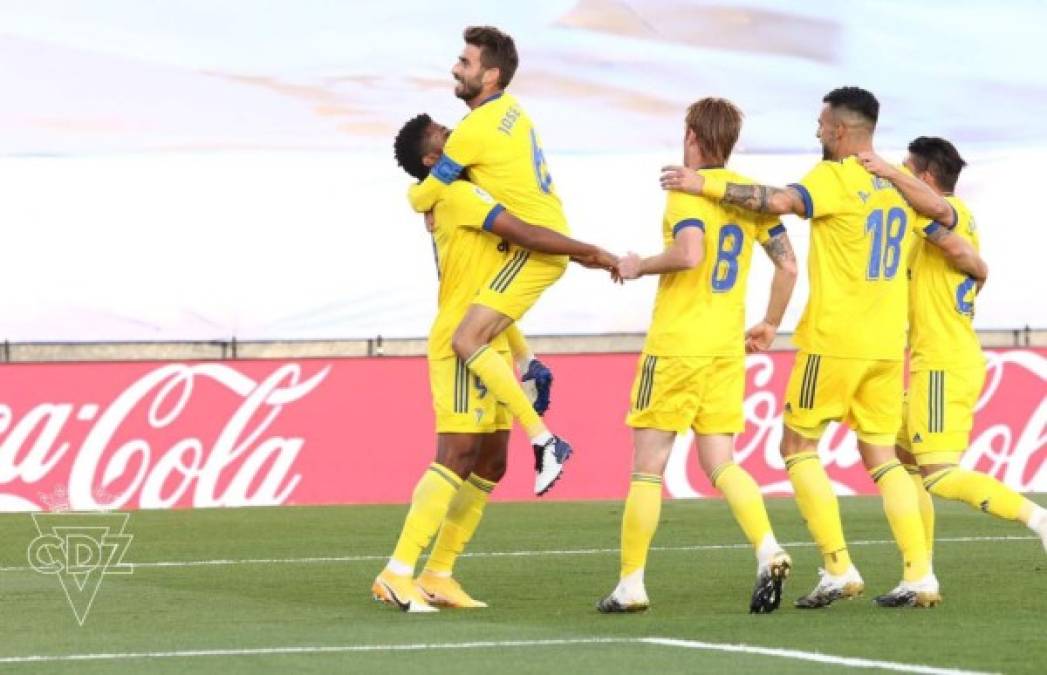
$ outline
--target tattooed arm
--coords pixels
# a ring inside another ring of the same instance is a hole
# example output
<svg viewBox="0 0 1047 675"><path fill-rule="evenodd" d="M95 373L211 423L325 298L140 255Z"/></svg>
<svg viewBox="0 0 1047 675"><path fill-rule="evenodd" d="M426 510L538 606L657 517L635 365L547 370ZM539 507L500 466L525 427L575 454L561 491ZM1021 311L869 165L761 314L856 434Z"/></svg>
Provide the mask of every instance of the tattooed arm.
<svg viewBox="0 0 1047 675"><path fill-rule="evenodd" d="M796 259L787 233L783 231L763 244L763 248L775 266L775 270L772 280L769 301L764 319L755 325L746 332L745 347L748 353L762 352L770 348L790 300L798 274Z"/></svg>
<svg viewBox="0 0 1047 675"><path fill-rule="evenodd" d="M663 189L680 191L698 195L702 195L755 212L780 215L791 214L807 217L803 199L798 191L792 188L779 188L770 186L727 183L716 181L686 167L674 166L662 167L661 185Z"/></svg>
<svg viewBox="0 0 1047 675"><path fill-rule="evenodd" d="M985 283L988 273L988 268L986 264L972 245L964 239L945 227L932 225L932 230L926 233L927 241L940 249L953 267L970 276L976 281L979 290Z"/></svg>

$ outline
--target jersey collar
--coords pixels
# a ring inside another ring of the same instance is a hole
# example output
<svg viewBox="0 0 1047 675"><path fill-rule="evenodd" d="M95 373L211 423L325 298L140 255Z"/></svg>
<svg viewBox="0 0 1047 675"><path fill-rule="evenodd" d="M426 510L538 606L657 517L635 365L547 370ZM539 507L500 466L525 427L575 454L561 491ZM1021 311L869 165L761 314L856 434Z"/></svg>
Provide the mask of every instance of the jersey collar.
<svg viewBox="0 0 1047 675"><path fill-rule="evenodd" d="M504 91L501 91L494 94L480 102L476 107L477 109L483 105L499 98L504 94Z"/></svg>

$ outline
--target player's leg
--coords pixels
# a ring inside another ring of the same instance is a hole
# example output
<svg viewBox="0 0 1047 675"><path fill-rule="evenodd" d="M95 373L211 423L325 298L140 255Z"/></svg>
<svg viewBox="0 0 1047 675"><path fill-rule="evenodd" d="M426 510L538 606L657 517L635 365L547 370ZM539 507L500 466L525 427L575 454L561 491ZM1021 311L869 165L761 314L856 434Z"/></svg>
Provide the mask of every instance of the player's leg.
<svg viewBox="0 0 1047 675"><path fill-rule="evenodd" d="M933 562L935 515L933 500L923 484L923 477L917 459L912 453L912 437L919 434L915 428L911 429L910 420L914 418L910 413L910 405L914 404L914 399L908 390L903 397L902 422L895 441L895 452L912 481L917 494L927 551Z"/></svg>
<svg viewBox="0 0 1047 675"><path fill-rule="evenodd" d="M912 444L927 488L933 494L942 498L966 503L973 507L1002 519L1021 522L1042 538L1047 551L1047 511L991 476L959 466L962 451L968 446L970 430L973 424L973 410L984 383L984 368L980 367L913 372L912 388L921 395L912 410L921 442Z"/></svg>
<svg viewBox="0 0 1047 675"><path fill-rule="evenodd" d="M932 572L918 496L912 480L895 453L894 445L902 418L903 366L902 361L858 361L865 364L859 385L856 390L846 419L858 435L858 448L864 465L881 494L884 512L903 560L902 582L888 593L877 597L875 602L882 606L935 606L941 599L937 580Z"/></svg>
<svg viewBox="0 0 1047 675"><path fill-rule="evenodd" d="M543 362L536 358L530 347L515 321L506 329L505 334L509 344L512 358L515 362L520 374L521 385L532 404L535 411L539 416L543 416L550 406L553 375L551 371Z"/></svg>
<svg viewBox="0 0 1047 675"><path fill-rule="evenodd" d="M597 609L603 613L642 611L648 609L649 603L644 584L644 573L650 545L657 528L661 508L662 475L678 431L686 429L694 418L697 404L697 392L693 385L695 371L710 360L658 357L645 353L640 356L631 394L631 407L625 423L633 429L634 448L633 469L621 527L621 552L619 581L613 592L598 602Z"/></svg>
<svg viewBox="0 0 1047 675"><path fill-rule="evenodd" d="M633 430L634 444L634 459L629 491L624 506L621 529L621 550L619 582L615 589L597 604L597 609L603 613L633 612L645 610L650 606L644 583L644 574L650 545L657 528L660 516L662 497L662 477L671 449L676 437L676 432L647 428L638 428Z"/></svg>
<svg viewBox="0 0 1047 675"><path fill-rule="evenodd" d="M524 315L547 288L562 276L567 259L559 256L545 256L520 249L478 294L452 338L452 347L469 369L479 377L498 400L503 402L524 428L534 447L536 466L536 494L544 494L558 478L572 450L567 442L551 434L515 377L511 366L488 347L491 340Z"/></svg>
<svg viewBox="0 0 1047 675"><path fill-rule="evenodd" d="M488 605L470 597L453 577L454 564L472 538L482 519L490 494L505 473L509 435L508 428L479 436L478 452L471 470L449 506L447 513L434 543L432 552L417 582L431 603L440 606L463 608L482 608Z"/></svg>
<svg viewBox="0 0 1047 675"><path fill-rule="evenodd" d="M770 613L779 607L783 583L791 568L791 559L779 545L773 533L759 486L748 472L734 462L734 436L744 430L745 358L740 357L714 358L700 373L701 388L697 414L693 423L700 466L713 485L723 494L736 521L753 548L757 559L757 578L750 600L750 613Z"/></svg>
<svg viewBox="0 0 1047 675"><path fill-rule="evenodd" d="M723 494L735 519L753 548L757 561L757 578L750 601L750 613L770 613L779 608L783 584L791 569L791 559L778 543L773 533L759 486L748 472L734 462L734 434L696 434L696 440L700 465L712 484Z"/></svg>
<svg viewBox="0 0 1047 675"><path fill-rule="evenodd" d="M372 591L375 598L409 612L434 611L414 583L414 570L422 551L428 546L444 519L449 507L476 459L478 434L489 429L494 422L495 406L490 398L481 396L474 379L457 358L429 360L430 380L437 430L437 445L436 460L429 465L414 489L410 507L392 556L373 584Z"/></svg>
<svg viewBox="0 0 1047 675"><path fill-rule="evenodd" d="M787 386L782 439L780 448L799 509L815 542L822 554L824 569L818 584L810 593L796 601L796 607L817 608L826 606L838 599L856 597L862 593L865 584L851 561L844 536L837 497L817 453L818 443L829 421L841 417L850 394L851 383L845 360L798 352Z"/></svg>

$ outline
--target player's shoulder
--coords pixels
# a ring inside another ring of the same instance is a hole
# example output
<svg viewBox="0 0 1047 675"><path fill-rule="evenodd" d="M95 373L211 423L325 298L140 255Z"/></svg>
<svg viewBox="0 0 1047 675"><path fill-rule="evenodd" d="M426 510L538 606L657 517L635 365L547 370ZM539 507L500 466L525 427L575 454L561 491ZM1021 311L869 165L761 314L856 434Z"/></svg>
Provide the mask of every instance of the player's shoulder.
<svg viewBox="0 0 1047 675"><path fill-rule="evenodd" d="M704 217L717 208L717 204L709 198L680 191L671 190L666 192L666 199L665 206L667 215L671 218L695 217L699 218Z"/></svg>

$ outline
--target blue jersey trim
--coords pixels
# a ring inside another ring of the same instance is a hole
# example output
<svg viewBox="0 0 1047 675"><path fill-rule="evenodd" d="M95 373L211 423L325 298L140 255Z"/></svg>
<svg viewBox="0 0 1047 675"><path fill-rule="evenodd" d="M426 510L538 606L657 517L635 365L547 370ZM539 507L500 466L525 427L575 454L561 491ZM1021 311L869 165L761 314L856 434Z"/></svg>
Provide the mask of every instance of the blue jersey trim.
<svg viewBox="0 0 1047 675"><path fill-rule="evenodd" d="M768 236L771 238L775 237L786 232L786 227L781 223L779 223L774 226L768 231Z"/></svg>
<svg viewBox="0 0 1047 675"><path fill-rule="evenodd" d="M672 232L675 238L679 232L685 228L690 227L698 227L704 234L705 230L705 226L703 221L699 219L686 219L680 221L674 225Z"/></svg>
<svg viewBox="0 0 1047 675"><path fill-rule="evenodd" d="M801 184L797 183L794 183L787 186L796 190L800 195L804 205L805 213L803 217L810 219L814 217L813 200L807 188Z"/></svg>
<svg viewBox="0 0 1047 675"><path fill-rule="evenodd" d="M484 219L482 228L486 231L491 231L495 220L499 214L505 210L504 206L500 204L495 204Z"/></svg>
<svg viewBox="0 0 1047 675"><path fill-rule="evenodd" d="M504 92L499 92L487 98L482 101L476 106L477 108L487 103L495 100L501 97Z"/></svg>
<svg viewBox="0 0 1047 675"><path fill-rule="evenodd" d="M443 154L432 168L430 174L444 184L449 184L458 178L464 168L445 154Z"/></svg>
<svg viewBox="0 0 1047 675"><path fill-rule="evenodd" d="M940 223L936 221L931 221L923 230L924 234L928 236L932 234L943 227Z"/></svg>

